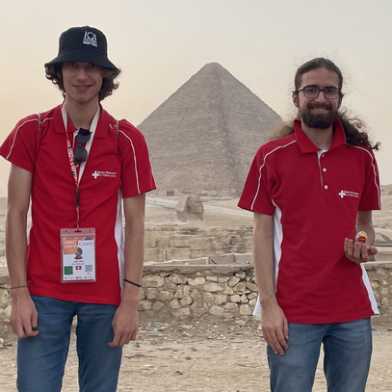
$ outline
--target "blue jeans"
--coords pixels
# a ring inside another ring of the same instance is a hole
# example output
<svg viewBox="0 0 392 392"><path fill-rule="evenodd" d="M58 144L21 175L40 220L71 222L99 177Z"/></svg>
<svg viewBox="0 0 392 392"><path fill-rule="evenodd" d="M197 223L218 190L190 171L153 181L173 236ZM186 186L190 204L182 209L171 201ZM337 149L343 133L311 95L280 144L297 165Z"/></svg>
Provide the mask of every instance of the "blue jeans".
<svg viewBox="0 0 392 392"><path fill-rule="evenodd" d="M116 392L122 352L122 348L111 348L106 344L113 339L112 320L117 307L112 305L90 304L62 301L46 297L32 297L38 312L38 320L39 336L19 339L17 353L17 386L19 392L61 392L62 381L69 345L73 317L77 315L77 352L79 360L79 384L81 392Z"/></svg>
<svg viewBox="0 0 392 392"><path fill-rule="evenodd" d="M288 349L284 356L275 355L269 346L267 350L268 359L271 375L271 392L311 392L313 386L316 369L322 343L324 348L324 370L328 387L328 392L364 392L370 365L372 350L372 336L370 318L351 322L331 324L297 324L289 323Z"/></svg>

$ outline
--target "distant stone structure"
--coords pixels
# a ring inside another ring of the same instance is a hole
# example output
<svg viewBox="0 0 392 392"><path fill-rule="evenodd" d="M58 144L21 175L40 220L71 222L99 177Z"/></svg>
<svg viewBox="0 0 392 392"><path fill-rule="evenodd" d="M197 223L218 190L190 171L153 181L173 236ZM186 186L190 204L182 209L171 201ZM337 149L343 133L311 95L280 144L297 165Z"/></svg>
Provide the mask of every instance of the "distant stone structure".
<svg viewBox="0 0 392 392"><path fill-rule="evenodd" d="M281 123L281 119L275 112L218 63L209 63L194 75L139 125L145 135L148 142L154 173L160 190L177 189L181 192L199 193L203 191L235 195L240 193L252 158L257 149L268 137L269 132Z"/></svg>
<svg viewBox="0 0 392 392"><path fill-rule="evenodd" d="M176 209L177 218L181 221L185 222L191 220L203 220L204 208L201 200L199 196L192 195L182 196L178 202Z"/></svg>

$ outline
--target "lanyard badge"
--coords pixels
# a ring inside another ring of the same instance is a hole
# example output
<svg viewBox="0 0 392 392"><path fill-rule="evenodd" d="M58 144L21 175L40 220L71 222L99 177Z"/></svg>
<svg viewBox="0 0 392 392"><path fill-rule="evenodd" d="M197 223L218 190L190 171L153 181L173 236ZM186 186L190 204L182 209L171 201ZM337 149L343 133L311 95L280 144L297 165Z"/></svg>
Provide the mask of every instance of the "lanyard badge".
<svg viewBox="0 0 392 392"><path fill-rule="evenodd" d="M67 148L67 154L69 161L71 173L75 183L76 228L60 228L61 269L61 283L92 282L96 282L96 259L95 255L96 245L96 233L95 228L80 228L80 191L79 186L81 178L83 175L88 155L88 149L91 148L91 142L86 149L87 156L85 161L80 163L77 167L71 142L67 133L67 115L64 106L62 108L62 114L65 132ZM92 121L90 129L93 136L97 125L100 111L98 109Z"/></svg>

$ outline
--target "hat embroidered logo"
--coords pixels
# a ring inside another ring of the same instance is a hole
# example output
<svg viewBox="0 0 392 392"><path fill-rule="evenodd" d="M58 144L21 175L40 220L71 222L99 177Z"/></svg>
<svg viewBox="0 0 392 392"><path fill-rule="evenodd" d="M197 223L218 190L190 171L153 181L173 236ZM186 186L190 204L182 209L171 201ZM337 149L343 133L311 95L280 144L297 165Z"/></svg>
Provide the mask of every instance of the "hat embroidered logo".
<svg viewBox="0 0 392 392"><path fill-rule="evenodd" d="M86 31L83 38L83 44L88 45L95 46L93 47L98 47L96 34L92 32Z"/></svg>

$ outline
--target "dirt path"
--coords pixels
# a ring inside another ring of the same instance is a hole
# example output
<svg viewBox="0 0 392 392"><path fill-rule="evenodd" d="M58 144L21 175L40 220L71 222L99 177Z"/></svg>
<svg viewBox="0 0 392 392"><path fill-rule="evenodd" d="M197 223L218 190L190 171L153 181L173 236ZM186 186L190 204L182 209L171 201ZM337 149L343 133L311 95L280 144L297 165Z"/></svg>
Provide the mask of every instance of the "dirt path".
<svg viewBox="0 0 392 392"><path fill-rule="evenodd" d="M268 392L268 369L265 356L265 344L256 334L254 322L243 325L225 321L218 324L205 324L201 322L195 324L181 323L175 325L155 322L145 322L140 332L139 340L125 348L118 392L202 392ZM367 392L392 392L392 331L382 327L377 327L374 332L374 352L371 371L369 377ZM11 340L12 345L0 350L0 392L15 392L15 341ZM77 392L77 364L74 346L72 343L64 381L63 392ZM316 392L326 391L321 366L318 368L314 390Z"/></svg>

